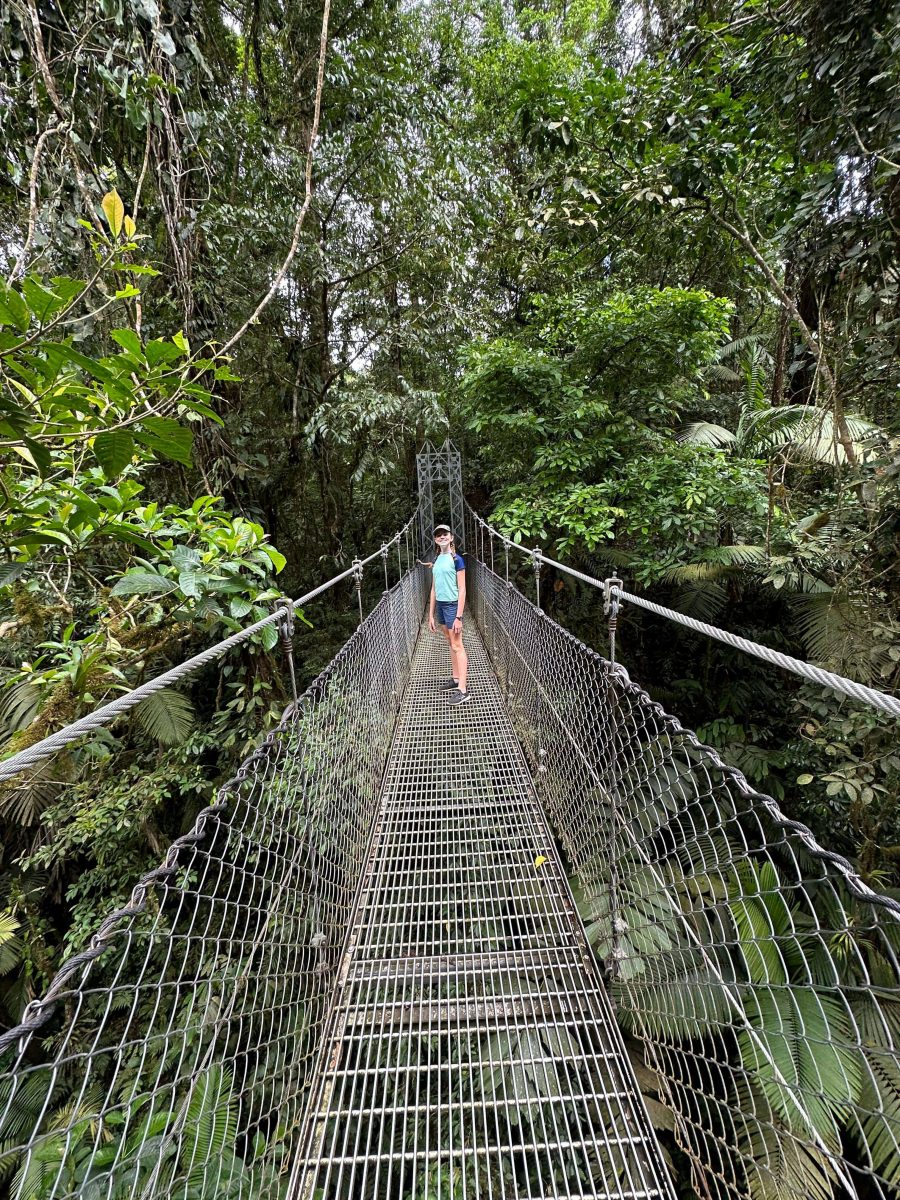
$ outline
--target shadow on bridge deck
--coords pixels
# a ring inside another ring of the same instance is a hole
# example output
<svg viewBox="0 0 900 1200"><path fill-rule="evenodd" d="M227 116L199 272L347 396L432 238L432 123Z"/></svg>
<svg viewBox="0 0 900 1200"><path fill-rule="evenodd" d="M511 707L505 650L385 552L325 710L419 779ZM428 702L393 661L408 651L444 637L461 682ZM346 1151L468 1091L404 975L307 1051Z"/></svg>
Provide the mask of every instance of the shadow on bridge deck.
<svg viewBox="0 0 900 1200"><path fill-rule="evenodd" d="M671 1185L557 853L480 635L472 625L466 627L472 703L453 709L437 686L449 666L445 642L422 628L385 776L379 813L312 1085L301 1156L295 1165L289 1199L513 1197L672 1197Z"/></svg>

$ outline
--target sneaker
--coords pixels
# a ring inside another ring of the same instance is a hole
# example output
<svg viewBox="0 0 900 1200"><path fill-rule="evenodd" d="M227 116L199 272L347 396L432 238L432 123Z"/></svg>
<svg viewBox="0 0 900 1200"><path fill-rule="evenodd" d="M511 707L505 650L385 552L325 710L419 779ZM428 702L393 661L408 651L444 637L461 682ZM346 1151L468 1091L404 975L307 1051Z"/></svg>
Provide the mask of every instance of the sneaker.
<svg viewBox="0 0 900 1200"><path fill-rule="evenodd" d="M471 700L471 695L468 691L464 692L457 690L449 696L449 703L453 705L459 705Z"/></svg>
<svg viewBox="0 0 900 1200"><path fill-rule="evenodd" d="M442 681L438 686L438 690L443 690L458 689L458 681L452 678Z"/></svg>

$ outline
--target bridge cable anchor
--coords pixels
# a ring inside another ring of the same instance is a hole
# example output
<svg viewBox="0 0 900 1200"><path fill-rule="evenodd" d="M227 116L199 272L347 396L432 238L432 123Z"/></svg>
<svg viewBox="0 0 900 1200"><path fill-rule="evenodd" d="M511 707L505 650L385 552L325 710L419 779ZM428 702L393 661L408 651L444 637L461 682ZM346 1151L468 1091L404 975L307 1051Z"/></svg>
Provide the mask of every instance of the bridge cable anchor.
<svg viewBox="0 0 900 1200"><path fill-rule="evenodd" d="M608 625L610 644L610 663L615 664L617 620L621 601L619 594L623 586L623 581L614 575L603 581L603 598L604 614L608 616Z"/></svg>
<svg viewBox="0 0 900 1200"><path fill-rule="evenodd" d="M298 703L298 695L294 659L293 641L295 622L295 613L292 601L286 597L281 597L275 603L275 609L279 616L277 625L281 650L286 662L290 682L293 701L296 709Z"/></svg>

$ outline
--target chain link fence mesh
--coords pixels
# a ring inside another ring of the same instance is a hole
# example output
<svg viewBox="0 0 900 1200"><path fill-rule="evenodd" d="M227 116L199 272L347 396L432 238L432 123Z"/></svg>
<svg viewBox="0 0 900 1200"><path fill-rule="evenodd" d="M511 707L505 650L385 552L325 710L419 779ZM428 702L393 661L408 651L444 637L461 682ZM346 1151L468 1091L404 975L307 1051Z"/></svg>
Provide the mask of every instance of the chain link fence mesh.
<svg viewBox="0 0 900 1200"><path fill-rule="evenodd" d="M506 581L487 532L471 528L468 540L469 611L475 614L543 803L573 875L575 890L647 1106L682 1192L709 1200L888 1199L900 1195L900 904L869 891L846 861L828 852L629 680L627 675L557 626ZM155 871L141 881L126 908L109 916L86 950L69 961L17 1030L0 1038L0 1193L16 1200L285 1197L323 1023L329 1010L348 919L364 869L388 752L430 581L424 567L406 574L382 599L351 640ZM452 1182L437 1191L452 1200Z"/></svg>
<svg viewBox="0 0 900 1200"><path fill-rule="evenodd" d="M847 861L822 849L805 827L785 819L778 807L648 697L629 677L556 624L505 580L504 559L486 529L470 529L468 575L472 603L545 807L572 870L581 913L606 975L620 1025L632 1041L645 1072L641 1077L658 1128L670 1132L698 1197L779 1200L896 1197L900 1192L900 904L868 890Z"/></svg>
<svg viewBox="0 0 900 1200"><path fill-rule="evenodd" d="M173 844L162 866L140 881L127 907L109 916L85 950L65 964L44 998L28 1007L23 1025L0 1038L0 1194L23 1200L177 1197L194 1200L284 1195L311 1069L380 795L381 781L430 581L428 570L414 566L380 601L342 650L198 819L190 833Z"/></svg>

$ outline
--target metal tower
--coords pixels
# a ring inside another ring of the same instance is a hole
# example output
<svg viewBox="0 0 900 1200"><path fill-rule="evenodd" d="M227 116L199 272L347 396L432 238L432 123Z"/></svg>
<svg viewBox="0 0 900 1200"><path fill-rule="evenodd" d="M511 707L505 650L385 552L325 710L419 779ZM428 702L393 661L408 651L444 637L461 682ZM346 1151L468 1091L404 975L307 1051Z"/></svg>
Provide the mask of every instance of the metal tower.
<svg viewBox="0 0 900 1200"><path fill-rule="evenodd" d="M423 556L430 556L434 549L432 538L435 521L448 521L456 537L457 548L462 551L465 534L465 526L461 471L461 454L448 438L438 450L427 441L416 457L419 495L420 540ZM441 512L435 517L433 487L435 483L446 484L449 495L449 512L446 517Z"/></svg>

